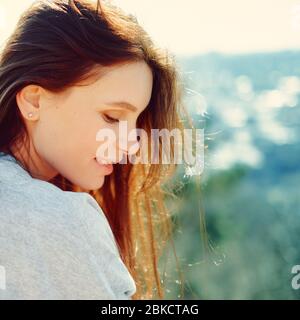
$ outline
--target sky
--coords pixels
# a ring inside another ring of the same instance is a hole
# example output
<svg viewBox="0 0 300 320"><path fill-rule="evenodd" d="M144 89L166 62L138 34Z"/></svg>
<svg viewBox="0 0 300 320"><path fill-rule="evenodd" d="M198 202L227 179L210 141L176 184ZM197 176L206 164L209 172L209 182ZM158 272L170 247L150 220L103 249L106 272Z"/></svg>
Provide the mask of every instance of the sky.
<svg viewBox="0 0 300 320"><path fill-rule="evenodd" d="M111 1L136 16L139 22L151 36L155 42L179 55L194 55L213 51L225 53L239 53L273 51L289 49L300 49L300 0L174 0L113 0ZM29 0L0 0L0 38L1 44L13 30L18 19L23 10L35 1Z"/></svg>

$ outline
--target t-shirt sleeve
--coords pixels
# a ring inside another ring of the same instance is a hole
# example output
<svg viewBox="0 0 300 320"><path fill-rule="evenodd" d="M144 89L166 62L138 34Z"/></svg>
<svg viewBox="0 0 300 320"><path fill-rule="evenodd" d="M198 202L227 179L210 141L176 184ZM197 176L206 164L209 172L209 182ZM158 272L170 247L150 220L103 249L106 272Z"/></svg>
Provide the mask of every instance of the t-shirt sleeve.
<svg viewBox="0 0 300 320"><path fill-rule="evenodd" d="M130 299L136 290L134 281L122 260L119 254L113 234L103 212L94 198L88 194L80 193L64 193L62 197L56 198L55 205L50 201L43 203L43 199L40 203L45 205L29 205L24 198L23 206L8 204L5 208L0 204L0 299L100 299Z"/></svg>

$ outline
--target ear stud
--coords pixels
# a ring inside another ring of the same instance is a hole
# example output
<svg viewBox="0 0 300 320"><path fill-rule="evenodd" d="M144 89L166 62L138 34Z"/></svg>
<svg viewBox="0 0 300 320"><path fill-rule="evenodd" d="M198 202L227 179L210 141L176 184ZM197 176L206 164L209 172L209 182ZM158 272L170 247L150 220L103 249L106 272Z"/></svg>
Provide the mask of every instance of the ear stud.
<svg viewBox="0 0 300 320"><path fill-rule="evenodd" d="M33 116L33 112L29 112L28 115L29 118L32 118Z"/></svg>

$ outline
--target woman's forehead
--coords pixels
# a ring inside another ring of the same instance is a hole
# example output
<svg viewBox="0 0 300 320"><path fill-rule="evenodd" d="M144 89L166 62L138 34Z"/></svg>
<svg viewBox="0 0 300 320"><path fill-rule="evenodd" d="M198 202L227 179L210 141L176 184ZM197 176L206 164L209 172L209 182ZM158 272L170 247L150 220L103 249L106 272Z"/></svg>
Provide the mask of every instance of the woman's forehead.
<svg viewBox="0 0 300 320"><path fill-rule="evenodd" d="M112 100L110 102L121 101L125 101L135 106L144 106L149 103L151 96L153 82L151 68L145 63L135 62L130 64L114 67L109 70L89 87L90 94L100 96L104 99Z"/></svg>

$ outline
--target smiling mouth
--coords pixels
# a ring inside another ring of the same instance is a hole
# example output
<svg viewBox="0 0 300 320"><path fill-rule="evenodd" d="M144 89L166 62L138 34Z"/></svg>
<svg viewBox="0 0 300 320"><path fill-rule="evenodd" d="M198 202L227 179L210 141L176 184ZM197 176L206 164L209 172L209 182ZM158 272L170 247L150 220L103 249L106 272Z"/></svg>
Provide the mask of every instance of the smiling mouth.
<svg viewBox="0 0 300 320"><path fill-rule="evenodd" d="M115 162L106 160L107 159L103 159L95 157L94 159L98 162L98 164L102 165L106 165L115 164Z"/></svg>
<svg viewBox="0 0 300 320"><path fill-rule="evenodd" d="M113 165L112 163L106 164L99 163L95 157L94 159L96 163L99 167L100 168L103 170L104 170L104 174L107 175L112 173L113 171Z"/></svg>

